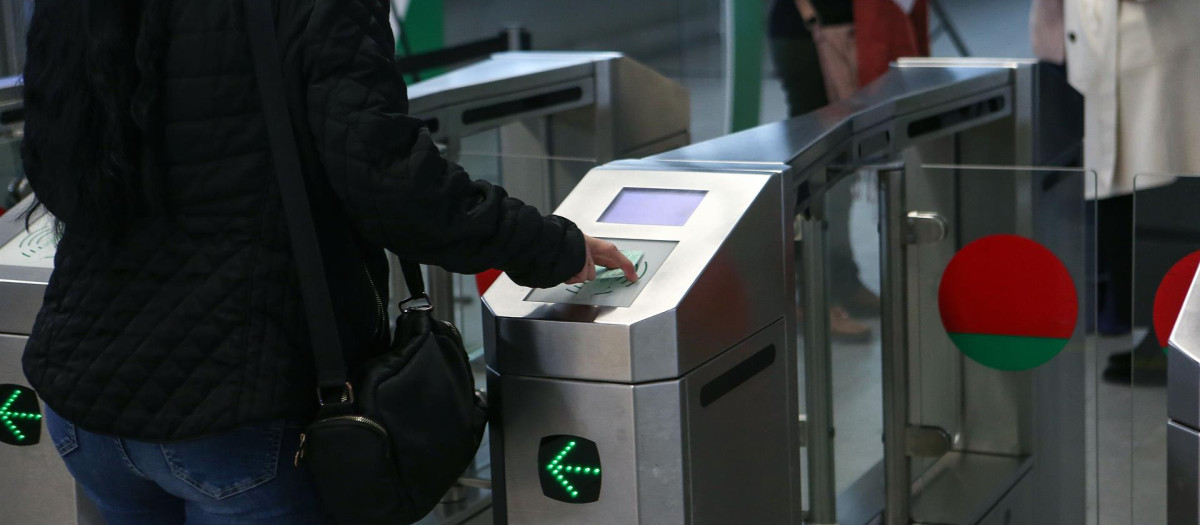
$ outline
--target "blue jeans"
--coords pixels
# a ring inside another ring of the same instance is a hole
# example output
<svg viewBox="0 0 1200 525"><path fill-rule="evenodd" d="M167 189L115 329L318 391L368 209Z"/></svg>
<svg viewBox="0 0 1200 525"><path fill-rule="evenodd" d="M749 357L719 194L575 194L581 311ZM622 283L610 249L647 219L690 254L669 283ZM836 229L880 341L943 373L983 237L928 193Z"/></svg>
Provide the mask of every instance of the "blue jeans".
<svg viewBox="0 0 1200 525"><path fill-rule="evenodd" d="M94 434L77 428L46 407L45 419L50 436L72 475L104 515L110 525L238 525L261 524L284 525L325 525L330 523L321 510L313 480L307 469L293 467L293 458L299 446L301 427L276 421L246 425L230 432L178 443L156 444Z"/></svg>

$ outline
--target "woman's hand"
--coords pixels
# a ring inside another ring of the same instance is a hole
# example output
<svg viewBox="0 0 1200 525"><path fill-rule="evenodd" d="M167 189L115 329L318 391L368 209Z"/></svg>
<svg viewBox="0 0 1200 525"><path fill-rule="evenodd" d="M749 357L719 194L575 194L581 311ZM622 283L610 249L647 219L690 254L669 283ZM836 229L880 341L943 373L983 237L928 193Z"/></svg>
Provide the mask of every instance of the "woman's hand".
<svg viewBox="0 0 1200 525"><path fill-rule="evenodd" d="M586 259L582 270L566 282L566 284L578 284L587 282L595 279L597 274L595 268L597 264L606 268L615 269L619 268L623 271L625 278L631 282L637 282L636 270L632 262L620 252L614 244L585 235Z"/></svg>

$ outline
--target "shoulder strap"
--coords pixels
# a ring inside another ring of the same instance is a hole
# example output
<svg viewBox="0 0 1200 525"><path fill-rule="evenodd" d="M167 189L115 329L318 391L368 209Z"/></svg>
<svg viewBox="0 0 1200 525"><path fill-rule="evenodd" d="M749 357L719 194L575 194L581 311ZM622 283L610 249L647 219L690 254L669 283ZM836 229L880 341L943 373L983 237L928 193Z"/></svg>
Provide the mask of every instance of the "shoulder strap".
<svg viewBox="0 0 1200 525"><path fill-rule="evenodd" d="M278 179L297 273L307 317L309 334L316 365L319 397L328 392L342 392L349 394L345 363L325 271L286 99L271 0L244 0L250 46L267 126L274 171ZM331 395L331 403L337 403L339 399ZM340 400L349 400L348 394Z"/></svg>
<svg viewBox="0 0 1200 525"><path fill-rule="evenodd" d="M405 262L401 262L400 265L409 293L410 299L415 299L426 295L426 292L420 265L415 263ZM428 299L427 295L424 299Z"/></svg>

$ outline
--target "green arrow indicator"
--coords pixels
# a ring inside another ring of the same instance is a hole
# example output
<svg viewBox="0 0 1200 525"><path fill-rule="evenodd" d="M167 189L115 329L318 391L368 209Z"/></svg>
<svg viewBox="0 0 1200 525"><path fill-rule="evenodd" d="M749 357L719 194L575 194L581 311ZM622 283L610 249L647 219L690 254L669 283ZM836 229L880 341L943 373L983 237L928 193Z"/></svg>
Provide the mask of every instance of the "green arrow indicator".
<svg viewBox="0 0 1200 525"><path fill-rule="evenodd" d="M589 476L600 476L601 470L599 466L589 466L571 465L564 463L567 457L570 453L577 445L577 441L571 441L559 451L552 461L544 467L553 474L555 478L570 497L575 498L579 497L579 492L566 477L572 474L581 474Z"/></svg>
<svg viewBox="0 0 1200 525"><path fill-rule="evenodd" d="M590 503L598 500L601 486L601 470L599 454L595 443L580 437L561 435L544 438L539 449L539 463L543 494L550 498L569 503Z"/></svg>
<svg viewBox="0 0 1200 525"><path fill-rule="evenodd" d="M32 391L27 388L16 385L0 385L0 418L0 442L21 446L26 446L36 444L40 438L42 417L36 396Z"/></svg>

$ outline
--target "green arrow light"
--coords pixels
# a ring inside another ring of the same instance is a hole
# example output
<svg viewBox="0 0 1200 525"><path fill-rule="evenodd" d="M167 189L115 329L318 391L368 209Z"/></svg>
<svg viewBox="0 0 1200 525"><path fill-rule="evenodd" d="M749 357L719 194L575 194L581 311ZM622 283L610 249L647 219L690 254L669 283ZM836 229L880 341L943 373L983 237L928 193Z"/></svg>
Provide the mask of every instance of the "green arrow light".
<svg viewBox="0 0 1200 525"><path fill-rule="evenodd" d="M36 395L31 390L21 385L0 385L0 442L18 446L34 445L39 441L41 432L41 418L40 407Z"/></svg>
<svg viewBox="0 0 1200 525"><path fill-rule="evenodd" d="M546 470L552 473L557 481L559 481L563 490L572 498L578 498L579 492L573 484L565 477L577 474L596 477L600 476L600 470L599 466L593 466L571 465L565 463L569 455L577 447L577 442L571 441L562 448L554 457L554 459L545 465Z"/></svg>

